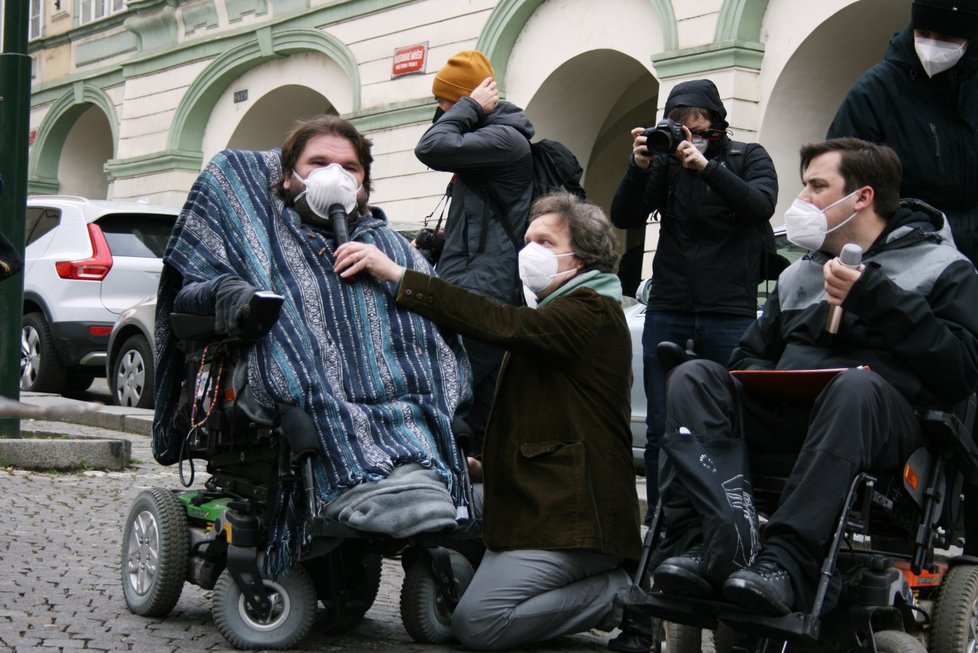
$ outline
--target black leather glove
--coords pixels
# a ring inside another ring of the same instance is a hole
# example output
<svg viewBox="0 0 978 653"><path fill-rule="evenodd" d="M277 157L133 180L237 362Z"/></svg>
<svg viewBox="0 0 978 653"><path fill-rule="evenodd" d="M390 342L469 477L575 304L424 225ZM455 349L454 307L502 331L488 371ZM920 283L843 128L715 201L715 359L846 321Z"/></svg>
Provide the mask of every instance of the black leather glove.
<svg viewBox="0 0 978 653"><path fill-rule="evenodd" d="M241 335L240 328L249 315L249 302L256 291L254 287L238 277L229 277L220 283L216 291L215 300L215 330L219 333L224 333L232 337L237 337Z"/></svg>

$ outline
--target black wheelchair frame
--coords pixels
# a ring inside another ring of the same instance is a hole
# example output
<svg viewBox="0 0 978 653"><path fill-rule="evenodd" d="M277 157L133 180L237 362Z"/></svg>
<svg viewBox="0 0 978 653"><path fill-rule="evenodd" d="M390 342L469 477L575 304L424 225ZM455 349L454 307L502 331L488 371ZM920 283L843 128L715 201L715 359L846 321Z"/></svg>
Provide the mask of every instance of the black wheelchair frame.
<svg viewBox="0 0 978 653"><path fill-rule="evenodd" d="M401 616L408 634L421 643L450 642L450 616L483 553L478 522L458 531L419 534L405 539L358 531L318 514L312 461L320 449L309 415L295 407L282 407L271 426L249 420L239 408L231 380L233 368L250 338L259 337L268 328L253 323L245 338L221 338L214 333L213 320L199 315L171 314L171 326L188 363L181 391L180 429L188 433L180 459L181 480L188 488L194 481L193 459L205 460L208 477L202 490L145 490L135 501L128 517L122 552L122 578L127 604L135 614L164 617L176 606L184 581L215 591L211 610L224 637L236 648L288 648L298 643L312 627L317 599L327 608L326 633L337 634L356 628L372 604L379 589L382 557L400 558L406 572L401 594ZM273 579L262 568L277 488L298 483L303 490L305 514L301 555L289 571ZM263 316L268 326L277 318L277 310ZM190 478L185 477L185 464L190 466Z"/></svg>
<svg viewBox="0 0 978 653"><path fill-rule="evenodd" d="M889 478L860 473L853 479L822 567L816 594L809 609L771 618L719 600L706 600L658 592L650 588L652 554L660 531L660 510L656 510L630 590L618 598L632 615L645 614L685 629L707 629L716 632L716 651L779 651L817 646L818 650L963 653L974 648L978 633L978 573L978 559L960 556L939 562L934 551L962 543L962 482L978 483L978 449L973 438L976 401L974 396L955 411L928 410L918 413L927 445L914 453L904 466L902 478ZM755 501L760 512L769 514L777 505L788 471L779 476L753 474ZM641 617L624 620L623 632L608 647L618 651L641 651L651 637ZM868 539L909 537L909 552L842 548L856 534ZM692 636L669 637L669 652L699 649L699 632ZM832 607L825 602L835 573L844 580L838 603ZM752 456L751 469L770 469L770 462ZM929 635L935 644L925 649L921 639ZM679 362L685 358L681 351L668 352ZM654 644L658 646L661 628L655 628Z"/></svg>

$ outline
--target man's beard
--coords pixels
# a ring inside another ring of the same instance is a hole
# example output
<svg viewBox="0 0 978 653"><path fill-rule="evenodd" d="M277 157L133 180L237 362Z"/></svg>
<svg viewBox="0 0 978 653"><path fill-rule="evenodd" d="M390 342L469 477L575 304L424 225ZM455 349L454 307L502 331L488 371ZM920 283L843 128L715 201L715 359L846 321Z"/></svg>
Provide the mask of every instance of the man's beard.
<svg viewBox="0 0 978 653"><path fill-rule="evenodd" d="M304 196L297 200L295 199L301 191L291 190L286 190L287 196L286 204L293 207L299 215L301 220L306 223L321 226L330 226L330 219L321 217L312 210ZM357 195L357 203L352 213L346 216L349 225L354 224L360 217L368 213L368 204L366 195L362 193Z"/></svg>

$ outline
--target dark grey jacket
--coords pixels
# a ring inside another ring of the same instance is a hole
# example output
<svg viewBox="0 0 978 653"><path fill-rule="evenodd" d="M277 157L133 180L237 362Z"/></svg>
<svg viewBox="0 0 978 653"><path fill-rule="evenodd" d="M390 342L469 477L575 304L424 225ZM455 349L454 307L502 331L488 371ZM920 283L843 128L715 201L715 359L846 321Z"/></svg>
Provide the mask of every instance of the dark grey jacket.
<svg viewBox="0 0 978 653"><path fill-rule="evenodd" d="M937 233L943 225L943 215L928 206L914 201L897 211L884 231L864 255L865 269L843 303L844 315L840 331L833 339L824 332L829 306L825 300L823 268L828 256L816 251L796 261L781 274L776 289L765 306L763 315L746 331L730 362L733 369L824 369L865 365L882 376L916 406L948 407L970 395L978 382L978 276L969 261Z"/></svg>
<svg viewBox="0 0 978 653"><path fill-rule="evenodd" d="M529 143L535 131L522 109L508 102L501 102L487 116L476 101L464 96L424 134L415 149L416 156L422 163L436 170L456 173L452 184L451 201L445 226L445 246L436 270L440 277L467 289L491 296L508 303L518 303L517 248L510 233L521 243L532 198L533 167Z"/></svg>

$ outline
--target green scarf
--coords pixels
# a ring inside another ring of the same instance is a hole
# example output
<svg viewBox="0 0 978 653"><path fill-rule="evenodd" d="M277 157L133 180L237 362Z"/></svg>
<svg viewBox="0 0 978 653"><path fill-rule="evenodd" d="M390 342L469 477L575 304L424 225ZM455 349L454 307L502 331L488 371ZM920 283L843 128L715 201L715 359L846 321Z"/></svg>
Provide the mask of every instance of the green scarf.
<svg viewBox="0 0 978 653"><path fill-rule="evenodd" d="M622 290L619 278L614 273L591 270L582 274L578 274L559 287L544 299L538 303L538 307L542 307L556 298L574 291L579 288L584 287L592 289L600 295L607 297L621 303L622 299Z"/></svg>

